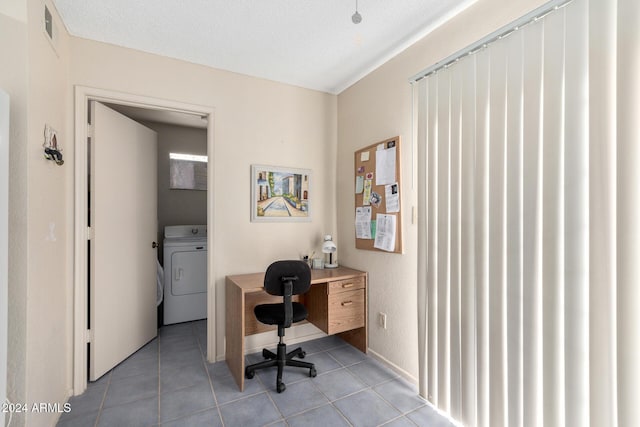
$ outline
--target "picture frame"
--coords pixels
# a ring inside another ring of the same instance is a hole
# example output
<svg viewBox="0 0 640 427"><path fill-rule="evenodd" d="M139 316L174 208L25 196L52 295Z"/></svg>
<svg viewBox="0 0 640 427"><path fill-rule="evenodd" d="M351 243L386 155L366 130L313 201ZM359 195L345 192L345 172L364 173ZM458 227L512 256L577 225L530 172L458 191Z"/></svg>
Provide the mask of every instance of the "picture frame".
<svg viewBox="0 0 640 427"><path fill-rule="evenodd" d="M311 191L312 171L308 169L262 165L251 165L251 222L306 222L311 221Z"/></svg>

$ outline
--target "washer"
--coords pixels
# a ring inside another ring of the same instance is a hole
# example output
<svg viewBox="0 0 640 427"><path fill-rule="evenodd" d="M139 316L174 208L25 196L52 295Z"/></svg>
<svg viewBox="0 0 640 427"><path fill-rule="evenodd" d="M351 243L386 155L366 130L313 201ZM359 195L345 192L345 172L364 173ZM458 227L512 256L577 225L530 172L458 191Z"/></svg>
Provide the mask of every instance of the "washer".
<svg viewBox="0 0 640 427"><path fill-rule="evenodd" d="M163 324L165 325L207 318L207 232L206 225L180 225L164 227L164 299Z"/></svg>

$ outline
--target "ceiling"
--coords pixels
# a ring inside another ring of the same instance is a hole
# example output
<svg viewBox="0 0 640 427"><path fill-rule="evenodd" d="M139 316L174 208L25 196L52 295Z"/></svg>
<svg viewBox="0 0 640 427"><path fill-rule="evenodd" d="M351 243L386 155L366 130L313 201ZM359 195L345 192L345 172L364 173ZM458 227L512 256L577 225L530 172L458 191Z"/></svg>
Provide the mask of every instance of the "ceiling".
<svg viewBox="0 0 640 427"><path fill-rule="evenodd" d="M104 102L105 105L134 120L145 122L153 122L179 126L203 129L207 129L208 120L206 116L202 116L194 114L169 110L161 108L145 107L138 107L115 103L110 103Z"/></svg>
<svg viewBox="0 0 640 427"><path fill-rule="evenodd" d="M356 7L356 0L191 0L187 2L174 0L53 0L67 29L72 35L253 76L334 94L339 93L425 35L435 27L477 0L359 0L357 5L363 21L357 26L350 21Z"/></svg>

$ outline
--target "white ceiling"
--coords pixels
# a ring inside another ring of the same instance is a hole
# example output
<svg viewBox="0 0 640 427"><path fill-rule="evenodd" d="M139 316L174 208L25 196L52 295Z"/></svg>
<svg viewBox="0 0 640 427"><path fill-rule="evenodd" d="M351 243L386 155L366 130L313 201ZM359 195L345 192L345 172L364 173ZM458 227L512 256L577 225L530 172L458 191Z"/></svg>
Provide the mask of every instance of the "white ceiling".
<svg viewBox="0 0 640 427"><path fill-rule="evenodd" d="M425 35L436 26L477 0L358 0L358 9L363 19L357 26L350 20L356 6L355 0L84 0L53 0L69 32L73 35L262 78L335 94L339 93Z"/></svg>
<svg viewBox="0 0 640 427"><path fill-rule="evenodd" d="M107 106L136 121L148 122L152 122L196 128L205 129L207 128L208 121L206 117L202 117L198 115L150 107L137 107L114 103L103 103Z"/></svg>

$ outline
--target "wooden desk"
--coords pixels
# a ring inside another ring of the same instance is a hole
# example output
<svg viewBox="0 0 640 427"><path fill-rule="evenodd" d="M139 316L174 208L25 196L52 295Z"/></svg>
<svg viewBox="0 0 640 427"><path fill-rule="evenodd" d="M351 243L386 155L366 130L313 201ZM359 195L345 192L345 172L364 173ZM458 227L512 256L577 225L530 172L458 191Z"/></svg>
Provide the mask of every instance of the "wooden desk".
<svg viewBox="0 0 640 427"><path fill-rule="evenodd" d="M367 273L345 267L339 267L335 269L312 270L311 288L306 294L294 296L294 300L304 303L310 313L307 320L328 334L336 334L365 353L368 345L368 334ZM263 290L264 272L258 273L226 276L226 344L225 355L226 361L241 391L244 389L244 370L245 336L277 329L276 327L262 324L255 319L254 308L257 304L282 302L282 297L269 295Z"/></svg>

